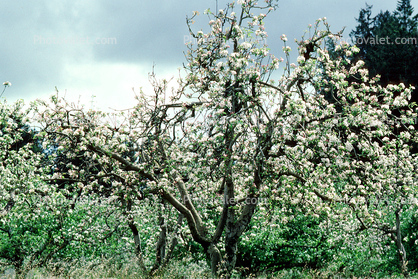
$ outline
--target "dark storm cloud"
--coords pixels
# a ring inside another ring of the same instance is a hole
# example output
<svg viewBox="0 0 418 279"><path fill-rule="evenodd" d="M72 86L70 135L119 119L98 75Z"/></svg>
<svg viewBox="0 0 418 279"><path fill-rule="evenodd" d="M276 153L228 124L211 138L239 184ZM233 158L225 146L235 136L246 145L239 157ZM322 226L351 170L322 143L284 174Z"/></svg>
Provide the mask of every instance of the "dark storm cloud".
<svg viewBox="0 0 418 279"><path fill-rule="evenodd" d="M101 29L103 36L113 36L117 38L117 46L113 47L103 47L97 44L94 51L96 59L103 59L115 61L123 60L129 62L150 63L154 62L166 64L176 64L180 65L183 60L182 54L185 49L184 38L188 33L186 22L186 15L191 15L193 10L200 10L202 11L210 6L214 7L214 1L178 1L167 0L163 1L140 1L133 3L129 1L118 2L110 1L101 2L103 13L97 16L96 27Z"/></svg>
<svg viewBox="0 0 418 279"><path fill-rule="evenodd" d="M27 2L25 1L2 1L0 5L2 12L2 23L0 27L1 41L0 46L0 50L2 54L0 58L0 79L13 81L13 87L9 91L19 91L19 97L23 98L40 89L51 90L56 83L60 81L63 75L63 66L67 59L75 59L76 53L73 45L59 44L53 42L54 38L75 36L84 27L75 23L74 16L69 8L69 3L62 2L52 3L48 1Z"/></svg>

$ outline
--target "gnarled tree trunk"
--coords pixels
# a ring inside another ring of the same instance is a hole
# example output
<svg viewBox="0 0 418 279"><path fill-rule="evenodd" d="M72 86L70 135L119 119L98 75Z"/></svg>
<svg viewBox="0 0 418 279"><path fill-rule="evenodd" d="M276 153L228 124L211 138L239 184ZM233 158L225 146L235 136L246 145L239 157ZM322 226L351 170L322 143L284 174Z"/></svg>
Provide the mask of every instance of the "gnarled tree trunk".
<svg viewBox="0 0 418 279"><path fill-rule="evenodd" d="M392 238L395 240L397 246L399 261L400 266L402 274L406 277L408 277L409 276L407 267L407 263L406 252L402 242L401 227L400 229L401 224L400 219L400 214L401 208L400 208L395 212L396 220L396 237L394 234Z"/></svg>

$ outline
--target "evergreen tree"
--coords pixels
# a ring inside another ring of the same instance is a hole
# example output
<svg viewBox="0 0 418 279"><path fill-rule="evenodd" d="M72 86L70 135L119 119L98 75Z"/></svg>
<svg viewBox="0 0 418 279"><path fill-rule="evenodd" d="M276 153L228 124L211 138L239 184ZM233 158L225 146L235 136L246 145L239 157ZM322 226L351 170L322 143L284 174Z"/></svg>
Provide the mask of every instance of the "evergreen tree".
<svg viewBox="0 0 418 279"><path fill-rule="evenodd" d="M400 24L401 30L402 31L408 34L409 33L416 33L418 24L418 14L414 16L412 16L414 9L411 5L410 0L400 0L398 3L397 8L394 13L395 16L398 20Z"/></svg>
<svg viewBox="0 0 418 279"><path fill-rule="evenodd" d="M362 42L369 41L373 34L372 25L373 27L373 18L371 18L372 10L371 12L372 6L366 4L366 8L360 10L359 17L357 20L359 24L356 28L349 34L356 39L357 44L360 48L358 55L363 61L367 58L366 53L369 53L369 45Z"/></svg>
<svg viewBox="0 0 418 279"><path fill-rule="evenodd" d="M418 15L413 16L414 9L411 5L410 0L399 0L396 10L392 13L388 11L382 11L376 16L372 18L371 13L372 6L367 5L365 9L360 10L359 17L357 21L359 24L350 34L360 49L359 58L365 61L368 68L372 76L381 75L380 83L384 86L388 84L396 84L403 83L407 86L412 85L417 87L418 83L418 59L417 37ZM411 102L418 102L417 92L416 88L412 96Z"/></svg>

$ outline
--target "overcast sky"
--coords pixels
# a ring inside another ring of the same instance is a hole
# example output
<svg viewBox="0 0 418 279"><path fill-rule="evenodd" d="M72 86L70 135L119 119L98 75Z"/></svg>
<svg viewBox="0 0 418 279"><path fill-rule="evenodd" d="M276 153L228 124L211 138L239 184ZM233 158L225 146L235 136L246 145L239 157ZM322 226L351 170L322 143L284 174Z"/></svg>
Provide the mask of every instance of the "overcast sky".
<svg viewBox="0 0 418 279"><path fill-rule="evenodd" d="M179 1L171 0L149 1L74 0L50 1L42 0L34 1L18 0L10 1L0 0L0 8L2 12L0 28L0 82L10 81L13 85L5 90L4 96L10 102L21 98L28 102L37 98L45 98L53 93L56 86L61 93L76 101L80 95L82 100L90 109L92 96L96 96L93 108L125 108L132 105L134 95L131 89L143 87L146 92L150 90L148 75L154 64L157 75L161 77L176 76L179 68L185 60L184 54L188 31L185 21L186 15L192 15L192 11L200 11L202 19L195 28L205 28L206 16L202 14L206 8L216 9L216 0L187 0ZM281 46L280 35L285 33L292 42L294 37L300 39L309 24L321 17L326 17L335 33L346 26L345 37L355 26L360 9L365 7L365 0L338 1L330 0L280 0L278 10L269 15L266 21L266 30L269 35L267 42L276 56L281 56ZM374 16L381 10L393 11L396 7L397 0L370 0L366 3L373 5ZM218 9L224 8L228 1L218 0ZM418 0L411 0L413 6L418 12Z"/></svg>

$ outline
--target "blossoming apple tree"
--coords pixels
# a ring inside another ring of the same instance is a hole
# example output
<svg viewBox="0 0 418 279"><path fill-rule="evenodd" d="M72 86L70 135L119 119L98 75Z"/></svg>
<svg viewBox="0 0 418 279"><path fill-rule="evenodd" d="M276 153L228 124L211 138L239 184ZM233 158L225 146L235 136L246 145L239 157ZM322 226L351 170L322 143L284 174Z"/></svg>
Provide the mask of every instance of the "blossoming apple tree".
<svg viewBox="0 0 418 279"><path fill-rule="evenodd" d="M99 200L85 195L80 197L78 192L59 187L51 177L51 166L56 165L50 150L42 148L37 137L42 136L32 129L34 123L30 121L31 108L25 110L23 101L19 100L13 104L8 105L6 100L0 104L0 249L0 267L13 266L18 278L24 277L31 268L46 266L66 255L70 254L86 245L100 241L105 241L115 235L115 231L124 218L120 211L115 212L114 205L110 200Z"/></svg>
<svg viewBox="0 0 418 279"><path fill-rule="evenodd" d="M23 101L18 101L10 106L5 101L0 104L0 170L1 174L0 181L0 233L1 237L0 246L0 266L13 265L18 276L24 272L25 264L38 265L41 261L46 261L57 252L62 244L59 239L54 239L57 224L49 220L54 219L60 219L59 208L55 203L57 193L52 186L48 185L42 180L44 173L40 167L43 156L37 145L34 132L29 129L29 112L23 108Z"/></svg>
<svg viewBox="0 0 418 279"><path fill-rule="evenodd" d="M153 194L178 212L179 226L183 217L187 226L184 232L203 247L213 273L231 274L236 263L237 247L241 236L247 229L261 197L286 201L304 208L313 216L325 213L331 221L345 225L347 231L356 232L369 229L391 237L397 242L401 265L406 271L406 255L402 245L400 218L402 209L414 202L416 197L416 158L409 153L408 141L417 138L411 124L416 115L412 110L404 110L395 115L391 112L405 106L412 90L400 84L382 87L376 83L376 78L369 78L362 61L354 62L344 58L331 59L324 46L325 39L340 36L331 32L325 20L320 18L311 29L311 37L299 41L298 64L291 67L272 55L264 43L267 37L263 20L276 7L272 0L261 6L252 1L237 1L215 14L208 11L210 30L206 32L193 30L193 21L197 13L187 20L191 35L198 42L188 46L185 67L186 75L178 80L179 86L170 92L166 81L154 83L155 92L150 97L141 92L137 97L138 103L132 108L112 114L87 110L54 96L51 103L40 101L37 105L37 121L43 126L45 145L55 143L60 151L89 163L82 166L71 165L67 174L56 172L53 178L79 180L84 193L104 190L102 198L117 200L129 223L139 256L141 244L137 228L142 217L134 214L146 197ZM339 45L347 57L359 50L355 46ZM321 92L331 90L339 102L329 103ZM176 224L177 217L162 216L161 221ZM283 63L284 74L276 80L272 78ZM398 134L394 132L393 126L402 126L403 132ZM287 56L291 48L285 45L283 49Z"/></svg>

